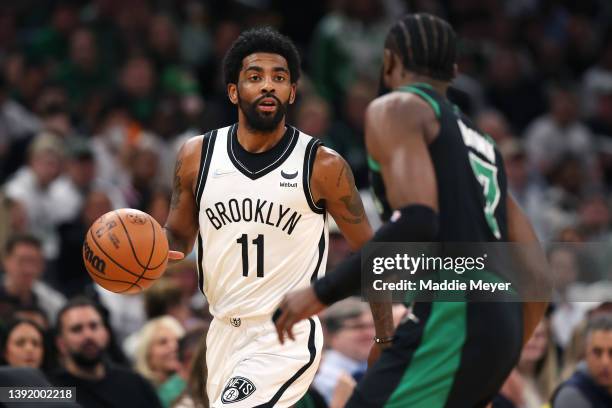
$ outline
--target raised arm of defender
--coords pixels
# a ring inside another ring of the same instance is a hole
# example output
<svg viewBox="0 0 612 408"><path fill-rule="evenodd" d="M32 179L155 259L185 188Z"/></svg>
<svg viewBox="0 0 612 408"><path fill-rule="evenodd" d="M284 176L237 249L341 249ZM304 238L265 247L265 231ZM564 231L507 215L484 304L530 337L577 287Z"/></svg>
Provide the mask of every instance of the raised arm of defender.
<svg viewBox="0 0 612 408"><path fill-rule="evenodd" d="M165 229L170 248L169 255L169 260L180 260L192 250L198 227L197 210L195 196L195 191L201 153L202 137L194 137L186 142L181 148L177 156L170 207L170 212L165 225Z"/></svg>

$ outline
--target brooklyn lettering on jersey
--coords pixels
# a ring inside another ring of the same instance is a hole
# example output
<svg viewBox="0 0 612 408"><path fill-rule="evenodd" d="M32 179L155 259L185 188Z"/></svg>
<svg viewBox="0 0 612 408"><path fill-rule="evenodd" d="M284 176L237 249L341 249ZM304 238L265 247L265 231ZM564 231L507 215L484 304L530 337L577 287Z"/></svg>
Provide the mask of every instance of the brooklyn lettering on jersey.
<svg viewBox="0 0 612 408"><path fill-rule="evenodd" d="M236 199L231 199L227 202L218 202L204 210L211 224L218 230L228 224L238 222L257 222L280 228L289 235L292 233L302 216L302 215L288 207L270 201L259 199L255 200L250 198L244 198L241 203Z"/></svg>

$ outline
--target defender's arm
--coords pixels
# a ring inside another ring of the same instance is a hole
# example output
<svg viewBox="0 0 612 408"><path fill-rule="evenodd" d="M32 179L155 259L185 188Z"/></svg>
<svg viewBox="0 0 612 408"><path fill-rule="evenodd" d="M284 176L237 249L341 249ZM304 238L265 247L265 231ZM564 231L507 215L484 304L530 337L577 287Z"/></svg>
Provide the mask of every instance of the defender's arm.
<svg viewBox="0 0 612 408"><path fill-rule="evenodd" d="M438 213L437 183L433 166L427 147L427 134L435 133L435 127L439 125L433 111L426 103L411 95L394 93L375 100L368 108L366 115L366 144L371 155L379 162L384 183L392 188L387 189L387 198L392 208L398 211L400 216L380 228L372 239L378 242L431 242L437 237ZM351 270L359 267L361 257L357 254L338 266L335 271L315 283L315 290L318 298L325 304L330 304L345 297L359 289L360 281L351 280Z"/></svg>
<svg viewBox="0 0 612 408"><path fill-rule="evenodd" d="M437 234L437 212L438 204L436 180L432 162L427 149L426 134L432 132L426 126L439 126L431 108L423 102L409 95L394 93L376 100L369 106L367 111L366 142L371 154L381 165L385 185L394 186L387 193L391 205L400 212L401 216L394 222L386 224L376 232L372 240L380 242L400 242L404 241L429 242L434 240ZM314 294L311 288L295 293L307 301L299 302L291 296L286 296L280 306L282 312L276 321L277 332L282 343L285 331L291 336L291 327L297 322L322 310L324 305L328 305L347 297L359 290L362 279L355 279L355 271L361 268L361 254L357 252L344 261L333 272L314 283ZM418 184L406 181L419 180Z"/></svg>

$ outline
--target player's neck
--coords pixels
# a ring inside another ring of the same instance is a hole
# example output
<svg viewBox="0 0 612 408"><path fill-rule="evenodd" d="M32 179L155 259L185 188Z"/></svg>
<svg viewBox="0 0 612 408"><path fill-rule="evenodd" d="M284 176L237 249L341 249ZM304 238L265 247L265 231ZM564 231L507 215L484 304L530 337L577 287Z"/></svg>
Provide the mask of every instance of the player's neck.
<svg viewBox="0 0 612 408"><path fill-rule="evenodd" d="M285 119L283 119L273 131L259 131L252 129L246 125L246 120L239 120L237 132L238 143L247 151L251 153L261 153L269 150L272 148L281 140L285 133Z"/></svg>

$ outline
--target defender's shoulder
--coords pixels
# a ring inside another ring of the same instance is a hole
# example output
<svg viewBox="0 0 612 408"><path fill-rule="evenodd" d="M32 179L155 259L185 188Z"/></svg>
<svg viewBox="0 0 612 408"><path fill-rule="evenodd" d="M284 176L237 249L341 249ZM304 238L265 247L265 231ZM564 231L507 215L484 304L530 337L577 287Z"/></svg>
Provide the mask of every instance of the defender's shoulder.
<svg viewBox="0 0 612 408"><path fill-rule="evenodd" d="M423 117L436 116L430 105L421 98L413 93L395 91L379 97L373 100L368 106L366 112L366 120L382 120L389 118L407 120L423 118Z"/></svg>

